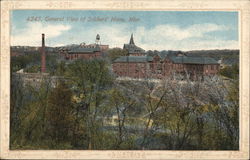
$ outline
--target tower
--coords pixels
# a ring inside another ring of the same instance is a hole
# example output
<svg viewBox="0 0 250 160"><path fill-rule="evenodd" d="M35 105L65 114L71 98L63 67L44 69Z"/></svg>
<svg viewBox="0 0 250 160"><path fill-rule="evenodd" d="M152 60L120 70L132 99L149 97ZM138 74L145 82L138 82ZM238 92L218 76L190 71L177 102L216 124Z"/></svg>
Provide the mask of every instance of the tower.
<svg viewBox="0 0 250 160"><path fill-rule="evenodd" d="M133 38L133 34L132 32L129 44L131 44L135 45Z"/></svg>
<svg viewBox="0 0 250 160"><path fill-rule="evenodd" d="M45 34L42 34L42 41L41 56L41 73L45 73L46 71L46 60L45 45Z"/></svg>
<svg viewBox="0 0 250 160"><path fill-rule="evenodd" d="M100 35L98 33L96 36L96 41L95 39L96 44L100 44Z"/></svg>

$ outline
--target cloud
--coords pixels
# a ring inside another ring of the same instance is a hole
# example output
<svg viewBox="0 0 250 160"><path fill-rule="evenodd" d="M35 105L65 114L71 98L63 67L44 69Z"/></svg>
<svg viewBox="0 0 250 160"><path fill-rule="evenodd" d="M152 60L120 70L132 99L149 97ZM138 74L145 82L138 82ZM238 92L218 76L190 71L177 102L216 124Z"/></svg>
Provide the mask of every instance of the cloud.
<svg viewBox="0 0 250 160"><path fill-rule="evenodd" d="M11 36L11 45L23 45L36 46L40 46L41 44L41 34L44 33L46 38L46 45L50 45L50 39L56 37L60 36L62 34L66 31L70 30L71 26L67 25L56 25L48 24L50 25L45 25L39 22L35 22L37 23L28 23L26 28L20 29L19 31L15 31L16 34Z"/></svg>
<svg viewBox="0 0 250 160"><path fill-rule="evenodd" d="M124 43L128 43L130 36L131 32L128 30L128 26L126 25L117 24L114 24L110 25L97 25L93 27L88 28L86 27L83 29L79 31L77 31L74 29L72 29L72 32L68 32L64 37L64 40L60 39L60 42L57 42L52 45L54 46L59 43L60 44L66 44L64 45L71 44L78 44L84 42L87 44L95 43L95 39L97 34L100 34L101 42L103 44L107 44L111 46L109 47L122 47Z"/></svg>
<svg viewBox="0 0 250 160"><path fill-rule="evenodd" d="M212 39L210 40L190 40L176 41L162 42L162 43L160 42L149 45L145 44L139 45L141 47L147 50L181 50L185 51L192 50L196 50L215 49L238 49L239 47L239 42L235 40L218 40Z"/></svg>
<svg viewBox="0 0 250 160"><path fill-rule="evenodd" d="M52 45L55 47L60 47L65 45L67 44L61 43L59 43L57 44Z"/></svg>
<svg viewBox="0 0 250 160"><path fill-rule="evenodd" d="M166 41L173 40L171 41L179 40L183 40L189 38L199 38L204 36L204 34L215 31L219 31L228 30L228 28L222 25L210 24L197 24L184 28L180 28L179 26L175 25L159 25L151 29L147 30L143 27L138 27L136 31L140 36L149 41L149 40L154 41L164 40ZM146 35L148 37L142 37Z"/></svg>
<svg viewBox="0 0 250 160"><path fill-rule="evenodd" d="M202 24L196 24L186 27L182 28L176 25L157 25L152 28L146 28L143 26L139 26L132 30L126 25L117 24L113 25L105 26L95 26L94 28L88 29L81 35L83 41L87 43L93 43L96 34L99 33L103 44L108 44L112 47L123 47L123 43L128 43L130 38L131 33L133 32L136 45L140 46L146 50L187 50L210 49L237 49L239 45L237 40L224 40L223 37L212 35L210 34L211 32L228 31L231 29L224 25L220 25L208 23Z"/></svg>
<svg viewBox="0 0 250 160"><path fill-rule="evenodd" d="M18 34L12 36L11 45L41 45L41 33L46 33L46 45L51 46L59 46L71 44L77 44L84 42L87 44L94 43L96 34L100 34L101 38L101 43L110 45L110 47L121 47L122 49L124 43L128 43L130 38L131 33L133 33L135 44L146 50L188 50L211 49L239 49L239 42L236 40L227 40L218 33L227 31L232 32L236 32L227 26L210 23L196 24L184 27L169 24L157 25L151 28L147 28L143 26L138 26L133 29L127 24L110 24L96 25L90 27L86 25L83 29L76 26L72 27L68 25L42 25L42 23L30 24Z"/></svg>
<svg viewBox="0 0 250 160"><path fill-rule="evenodd" d="M137 43L138 44L147 50L151 49L152 50L156 49L159 50L181 50L202 49L216 49L214 48L222 49L226 48L230 49L234 48L238 48L238 42L231 40L225 40L221 37L217 36L211 36L210 33L217 31L227 31L231 29L223 25L205 23L203 24L195 24L188 27L182 28L176 25L159 25L154 27L150 29L145 29L145 27L138 27L136 30L135 35Z"/></svg>

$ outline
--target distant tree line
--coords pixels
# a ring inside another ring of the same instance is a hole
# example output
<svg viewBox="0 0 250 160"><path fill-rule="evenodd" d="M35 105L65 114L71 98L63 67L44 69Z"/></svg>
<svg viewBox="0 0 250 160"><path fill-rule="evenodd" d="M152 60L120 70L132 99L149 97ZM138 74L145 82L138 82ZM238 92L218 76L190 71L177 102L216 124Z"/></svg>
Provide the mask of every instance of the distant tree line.
<svg viewBox="0 0 250 160"><path fill-rule="evenodd" d="M36 73L40 72L41 54L39 53L33 52L35 53L28 54L21 56L11 57L11 72L15 72L21 69L24 69L24 72L32 73ZM53 72L54 69L55 71L55 66L61 59L59 55L58 54L54 54L50 53L52 54L47 54L46 59L46 67L48 72Z"/></svg>

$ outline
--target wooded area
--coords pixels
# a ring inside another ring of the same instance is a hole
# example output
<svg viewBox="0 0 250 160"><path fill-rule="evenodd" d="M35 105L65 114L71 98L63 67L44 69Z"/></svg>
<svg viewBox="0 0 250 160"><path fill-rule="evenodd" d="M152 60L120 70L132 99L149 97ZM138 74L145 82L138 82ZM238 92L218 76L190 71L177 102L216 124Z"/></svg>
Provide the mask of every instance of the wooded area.
<svg viewBox="0 0 250 160"><path fill-rule="evenodd" d="M40 86L24 85L21 79L11 78L11 106L10 149L71 149L126 150L136 150L140 149L161 150L239 150L239 69L238 65L234 65L221 70L220 75L195 81L187 79L183 81L173 80L179 78L175 77L167 77L158 83L147 81L130 81L116 80L109 67L109 61L106 59L84 60L77 60L69 64L65 64L65 62L55 62L52 57L48 69L51 75L63 76L65 79L58 82L55 87L51 87L51 81L45 79ZM17 62L13 61L12 65L17 66Z"/></svg>

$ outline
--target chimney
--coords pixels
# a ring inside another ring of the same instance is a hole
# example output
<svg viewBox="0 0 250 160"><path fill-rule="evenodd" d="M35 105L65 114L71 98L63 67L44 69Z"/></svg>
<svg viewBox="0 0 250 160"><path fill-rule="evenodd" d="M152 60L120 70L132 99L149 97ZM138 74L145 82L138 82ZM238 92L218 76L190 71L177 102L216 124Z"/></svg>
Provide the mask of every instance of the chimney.
<svg viewBox="0 0 250 160"><path fill-rule="evenodd" d="M42 41L41 56L41 73L45 73L46 71L46 60L45 45L45 34L42 34Z"/></svg>

